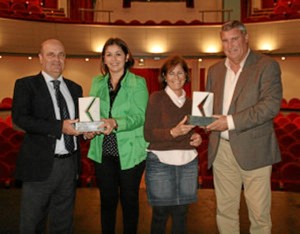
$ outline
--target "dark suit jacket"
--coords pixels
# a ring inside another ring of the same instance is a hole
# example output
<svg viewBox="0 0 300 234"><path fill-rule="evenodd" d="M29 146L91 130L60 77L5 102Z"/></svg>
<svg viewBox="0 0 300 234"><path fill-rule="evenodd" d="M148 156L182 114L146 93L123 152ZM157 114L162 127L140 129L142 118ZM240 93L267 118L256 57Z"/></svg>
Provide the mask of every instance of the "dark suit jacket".
<svg viewBox="0 0 300 234"><path fill-rule="evenodd" d="M235 130L229 131L230 143L234 155L241 168L245 170L250 170L273 164L281 160L280 153L273 125L273 118L279 113L282 96L281 72L278 63L270 57L255 53L251 51L246 61L236 86L230 106L228 115L232 115L235 126ZM214 97L213 114L222 114L223 96L226 72L225 59L210 67L208 72L207 87L207 91L214 92ZM210 136L208 158L208 166L210 168L216 156L220 138L220 132L212 132Z"/></svg>
<svg viewBox="0 0 300 234"><path fill-rule="evenodd" d="M56 119L52 100L46 83L41 73L37 75L23 78L16 81L15 85L13 98L12 117L14 124L25 131L24 139L20 149L16 167L16 178L23 181L42 181L47 179L50 174L53 165L56 140L61 138L62 130L62 125L63 121ZM67 79L64 79L74 101L75 109L75 116L78 117L78 98L82 96L82 87ZM80 156L79 152L77 156L78 167L79 169ZM77 142L79 147L78 137Z"/></svg>

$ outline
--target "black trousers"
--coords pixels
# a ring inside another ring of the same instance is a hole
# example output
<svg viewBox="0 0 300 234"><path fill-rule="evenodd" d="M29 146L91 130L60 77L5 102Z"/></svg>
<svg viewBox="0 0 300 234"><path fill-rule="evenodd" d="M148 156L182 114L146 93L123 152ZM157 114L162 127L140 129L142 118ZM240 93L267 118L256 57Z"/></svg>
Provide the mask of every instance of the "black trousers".
<svg viewBox="0 0 300 234"><path fill-rule="evenodd" d="M175 205L173 206L153 206L152 212L151 233L152 234L165 234L166 232L166 224L169 217L171 216L172 220L172 234L183 234L187 233L186 220L188 209L188 205Z"/></svg>
<svg viewBox="0 0 300 234"><path fill-rule="evenodd" d="M49 226L49 233L56 234L61 233L68 234L73 232L73 212L75 199L76 183L76 156L63 159L54 159L53 169L49 177L46 181L36 182L23 182L21 202L20 233L23 234L46 233L47 218L49 218L48 222Z"/></svg>
<svg viewBox="0 0 300 234"><path fill-rule="evenodd" d="M101 204L101 216L102 234L115 234L115 228L118 202L120 198L123 216L123 234L133 234L137 233L138 220L139 214L139 189L142 176L145 166L145 160L133 168L121 171L119 159L117 157L107 156L103 156L102 163L95 163L95 168L98 186L100 190Z"/></svg>

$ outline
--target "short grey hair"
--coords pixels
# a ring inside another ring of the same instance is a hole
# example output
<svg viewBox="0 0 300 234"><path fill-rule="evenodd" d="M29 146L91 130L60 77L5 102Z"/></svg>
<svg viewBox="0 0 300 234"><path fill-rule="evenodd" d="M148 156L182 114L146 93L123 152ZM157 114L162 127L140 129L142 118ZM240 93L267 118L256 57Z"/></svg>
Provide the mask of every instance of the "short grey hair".
<svg viewBox="0 0 300 234"><path fill-rule="evenodd" d="M229 21L223 24L221 30L222 32L231 30L232 29L236 28L240 30L243 35L247 34L247 30L244 24L241 22L237 20L232 20L234 21Z"/></svg>

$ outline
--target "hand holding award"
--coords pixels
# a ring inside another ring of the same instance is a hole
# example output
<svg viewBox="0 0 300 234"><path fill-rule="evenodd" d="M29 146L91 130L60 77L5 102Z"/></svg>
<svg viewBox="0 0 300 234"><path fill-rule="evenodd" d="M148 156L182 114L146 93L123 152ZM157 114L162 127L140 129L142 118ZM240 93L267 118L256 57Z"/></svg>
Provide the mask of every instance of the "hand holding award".
<svg viewBox="0 0 300 234"><path fill-rule="evenodd" d="M100 120L100 99L97 97L81 97L83 98L79 98L79 122L75 123L75 129L80 132L97 132L103 130L100 126L104 123Z"/></svg>
<svg viewBox="0 0 300 234"><path fill-rule="evenodd" d="M213 105L213 93L207 92L193 92L193 96L192 101L193 99L192 106L192 115L188 115L188 123L194 125L201 126L199 127L204 127L216 120L216 119L212 117Z"/></svg>

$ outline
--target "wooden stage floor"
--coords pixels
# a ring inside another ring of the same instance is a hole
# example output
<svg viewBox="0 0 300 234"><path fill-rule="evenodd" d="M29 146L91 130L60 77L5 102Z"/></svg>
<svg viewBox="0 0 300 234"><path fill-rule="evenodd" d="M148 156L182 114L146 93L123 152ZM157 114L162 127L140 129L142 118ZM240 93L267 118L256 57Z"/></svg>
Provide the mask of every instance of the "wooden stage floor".
<svg viewBox="0 0 300 234"><path fill-rule="evenodd" d="M300 193L274 191L272 194L272 215L273 227L272 234L300 234ZM99 193L96 188L78 188L77 193L76 206L74 216L74 234L97 234L101 233L100 222ZM215 219L215 208L216 208L214 192L212 189L198 189L199 198L198 202L190 205L188 217L188 234L218 234ZM7 189L2 188L0 191L0 234L18 234L20 196L20 189L11 188ZM148 234L149 232L151 217L151 208L147 201L145 188L141 188L140 193L140 211L139 234ZM242 197L241 210L241 234L248 233L249 224L245 202ZM118 215L118 219L116 229L117 234L122 234L121 211L119 206ZM170 221L167 227L167 233L170 233Z"/></svg>

